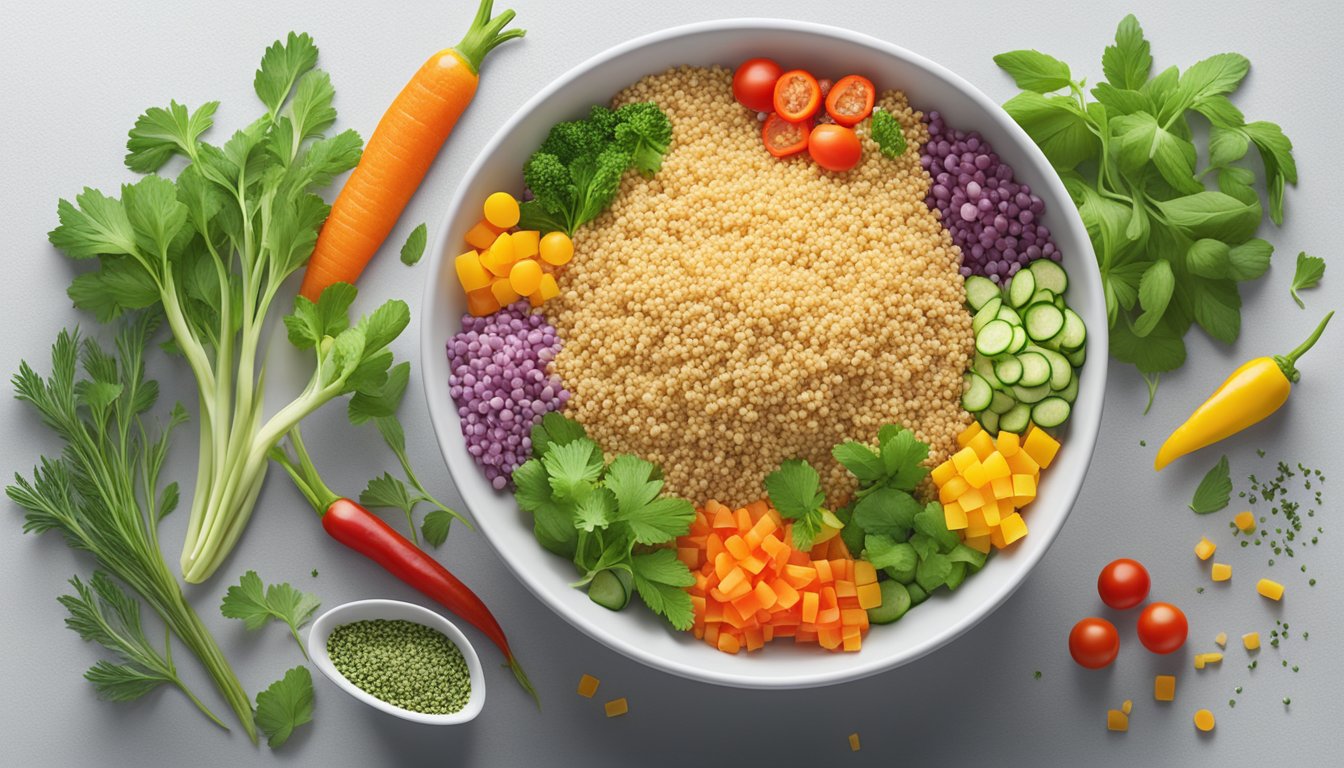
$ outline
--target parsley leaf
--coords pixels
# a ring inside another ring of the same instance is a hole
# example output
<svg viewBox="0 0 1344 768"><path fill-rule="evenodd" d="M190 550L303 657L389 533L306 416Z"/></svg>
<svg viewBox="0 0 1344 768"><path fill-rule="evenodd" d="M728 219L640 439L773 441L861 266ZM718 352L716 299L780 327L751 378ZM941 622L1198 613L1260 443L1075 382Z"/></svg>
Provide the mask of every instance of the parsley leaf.
<svg viewBox="0 0 1344 768"><path fill-rule="evenodd" d="M427 231L425 223L421 223L411 231L401 249L400 256L402 263L408 266L412 266L418 263L422 257L427 243Z"/></svg>
<svg viewBox="0 0 1344 768"><path fill-rule="evenodd" d="M1193 511L1198 514L1208 514L1225 508L1229 503L1232 487L1228 458L1224 454L1199 483L1189 507Z"/></svg>
<svg viewBox="0 0 1344 768"><path fill-rule="evenodd" d="M268 746L274 749L283 745L289 738L296 727L312 721L314 695L311 674L305 666L298 666L287 671L283 678L273 683L265 690L258 693L255 718L257 726L268 738Z"/></svg>
<svg viewBox="0 0 1344 768"><path fill-rule="evenodd" d="M556 411L550 411L543 415L541 421L534 425L531 432L532 450L535 457L540 458L552 444L563 445L576 440L587 437L586 431L581 424L564 416Z"/></svg>
<svg viewBox="0 0 1344 768"><path fill-rule="evenodd" d="M1067 88L1071 85L1071 77L1068 65L1053 57L1035 50L1018 50L999 54L994 57L994 62L1014 79L1017 86L1023 90L1044 93Z"/></svg>
<svg viewBox="0 0 1344 768"><path fill-rule="evenodd" d="M254 78L254 91L273 117L278 114L283 103L299 77L316 65L318 50L310 36L306 33L298 34L290 32L285 43L275 42L265 52Z"/></svg>
<svg viewBox="0 0 1344 768"><path fill-rule="evenodd" d="M792 536L795 549L809 550L822 526L824 495L820 488L820 479L816 470L806 461L799 459L791 459L782 463L779 469L766 476L764 486L772 505L784 518L793 519Z"/></svg>
<svg viewBox="0 0 1344 768"><path fill-rule="evenodd" d="M660 549L653 552L634 555L631 559L631 567L635 589L648 607L654 612L667 618L674 628L685 631L692 626L694 615L690 596L685 588L694 584L694 578L687 566L676 557L676 553L670 549Z"/></svg>
<svg viewBox="0 0 1344 768"><path fill-rule="evenodd" d="M832 450L832 455L843 466L862 484L875 483L885 475L885 465L879 455L866 445L853 441L849 441L836 445Z"/></svg>
<svg viewBox="0 0 1344 768"><path fill-rule="evenodd" d="M241 619L248 630L257 630L273 618L287 624L294 639L307 659L307 652L297 630L308 622L320 605L320 601L313 595L299 591L287 583L265 586L256 572L249 570L241 577L239 585L229 586L221 604L221 612L225 617Z"/></svg>
<svg viewBox="0 0 1344 768"><path fill-rule="evenodd" d="M1298 290L1317 287L1322 279L1326 265L1323 258L1310 256L1303 251L1297 257L1295 273L1291 285L1290 292L1294 300L1300 308L1305 308L1305 304L1298 294Z"/></svg>
<svg viewBox="0 0 1344 768"><path fill-rule="evenodd" d="M442 509L434 509L427 513L422 520L421 528L425 541L436 548L445 542L449 532L451 524L455 518L450 512Z"/></svg>
<svg viewBox="0 0 1344 768"><path fill-rule="evenodd" d="M1122 89L1138 89L1148 80L1152 64L1152 58L1149 44L1143 36L1141 27L1133 14L1128 14L1119 24L1115 37L1115 45L1106 47L1103 52L1102 61L1103 72L1110 85Z"/></svg>
<svg viewBox="0 0 1344 768"><path fill-rule="evenodd" d="M556 500L576 503L584 499L592 490L604 467L602 451L590 440L583 438L566 444L553 446L541 459L548 474L548 480Z"/></svg>
<svg viewBox="0 0 1344 768"><path fill-rule="evenodd" d="M912 545L903 541L898 542L893 537L882 534L868 534L864 540L863 557L877 568L889 568L897 572L913 572L918 562L918 556Z"/></svg>
<svg viewBox="0 0 1344 768"><path fill-rule="evenodd" d="M910 429L902 429L882 439L881 454L887 478L886 483L891 487L911 492L928 475L929 470L921 465L929 456L929 446L917 439Z"/></svg>

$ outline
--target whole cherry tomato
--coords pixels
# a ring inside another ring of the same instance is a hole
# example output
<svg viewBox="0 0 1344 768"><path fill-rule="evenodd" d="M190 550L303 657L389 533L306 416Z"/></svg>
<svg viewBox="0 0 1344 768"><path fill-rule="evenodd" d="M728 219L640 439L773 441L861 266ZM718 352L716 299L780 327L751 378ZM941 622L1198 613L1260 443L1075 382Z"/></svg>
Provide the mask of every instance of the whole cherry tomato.
<svg viewBox="0 0 1344 768"><path fill-rule="evenodd" d="M1144 601L1148 595L1150 587L1150 577L1145 567L1137 561L1129 558L1121 558L1111 562L1102 569L1098 578L1098 591L1103 602L1112 609L1125 610L1136 607Z"/></svg>
<svg viewBox="0 0 1344 768"><path fill-rule="evenodd" d="M1137 630L1140 642L1150 651L1159 654L1169 654L1179 649L1185 642L1188 632L1188 625L1186 617L1180 609L1171 604L1163 602L1154 602L1145 606L1138 619Z"/></svg>
<svg viewBox="0 0 1344 768"><path fill-rule="evenodd" d="M858 138L854 131L847 127L831 124L818 124L812 129L808 147L810 153L815 162L822 167L832 171L842 172L851 169L860 161L862 154L862 147Z"/></svg>
<svg viewBox="0 0 1344 768"><path fill-rule="evenodd" d="M1069 650L1072 657L1079 665L1089 669L1100 669L1112 663L1118 655L1119 647L1119 637L1115 626L1107 620L1095 617L1089 617L1080 621L1074 626L1069 635Z"/></svg>
<svg viewBox="0 0 1344 768"><path fill-rule="evenodd" d="M774 61L767 58L753 58L742 63L734 72L732 86L733 94L736 100L747 108L757 112L769 112L773 110L773 99L775 86L781 74L781 67Z"/></svg>

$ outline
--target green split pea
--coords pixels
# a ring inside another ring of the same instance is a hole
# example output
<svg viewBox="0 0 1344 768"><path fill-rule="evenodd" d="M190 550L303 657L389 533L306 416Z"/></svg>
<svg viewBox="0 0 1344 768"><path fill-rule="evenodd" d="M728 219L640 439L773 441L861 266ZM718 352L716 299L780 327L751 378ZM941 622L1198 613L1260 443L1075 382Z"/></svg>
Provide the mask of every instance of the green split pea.
<svg viewBox="0 0 1344 768"><path fill-rule="evenodd" d="M451 714L460 711L470 698L471 688L469 673L463 654L453 641L437 630L412 621L375 619L355 622L337 627L327 639L327 652L335 668L353 684L376 698L407 710L424 714Z"/></svg>

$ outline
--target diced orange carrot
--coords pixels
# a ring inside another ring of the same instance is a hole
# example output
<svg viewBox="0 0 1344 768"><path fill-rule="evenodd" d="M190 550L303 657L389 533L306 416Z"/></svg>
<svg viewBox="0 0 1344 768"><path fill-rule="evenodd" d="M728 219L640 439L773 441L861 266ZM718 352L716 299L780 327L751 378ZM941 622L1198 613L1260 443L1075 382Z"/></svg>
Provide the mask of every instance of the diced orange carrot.
<svg viewBox="0 0 1344 768"><path fill-rule="evenodd" d="M796 588L801 588L809 585L818 580L818 573L814 567L790 564L785 564L782 574L786 581L792 586Z"/></svg>
<svg viewBox="0 0 1344 768"><path fill-rule="evenodd" d="M474 316L481 317L489 315L500 310L502 306L489 286L481 289L475 290L467 294L467 311Z"/></svg>
<svg viewBox="0 0 1344 768"><path fill-rule="evenodd" d="M497 237L503 230L496 227L483 218L467 232L465 239L467 243L477 250L484 250L489 249Z"/></svg>
<svg viewBox="0 0 1344 768"><path fill-rule="evenodd" d="M862 634L859 628L855 627L853 628L848 628L842 631L842 646L844 651L851 652L856 652L861 650L862 640Z"/></svg>
<svg viewBox="0 0 1344 768"><path fill-rule="evenodd" d="M753 554L739 561L739 566L748 572L754 575L760 574L764 569L767 563L762 559Z"/></svg>
<svg viewBox="0 0 1344 768"><path fill-rule="evenodd" d="M802 598L802 620L807 623L815 623L819 609L819 603L820 597L817 592L804 592Z"/></svg>
<svg viewBox="0 0 1344 768"><path fill-rule="evenodd" d="M877 576L876 569L871 562L864 560L853 561L853 579L857 585L874 584L877 580Z"/></svg>
<svg viewBox="0 0 1344 768"><path fill-rule="evenodd" d="M599 679L587 674L583 674L580 679L577 690L578 694L585 698L592 698L598 689L600 683Z"/></svg>
<svg viewBox="0 0 1344 768"><path fill-rule="evenodd" d="M727 594L737 593L738 595L743 594L751 588L745 573L740 569L734 566L727 575L722 578L718 586L719 590Z"/></svg>
<svg viewBox="0 0 1344 768"><path fill-rule="evenodd" d="M735 510L734 515L738 532L743 533L750 529L754 522L749 511L744 507Z"/></svg>
<svg viewBox="0 0 1344 768"><path fill-rule="evenodd" d="M740 561L751 555L751 549L740 535L734 534L724 539L724 545L728 552L736 559Z"/></svg>
<svg viewBox="0 0 1344 768"><path fill-rule="evenodd" d="M699 559L702 549L693 546L691 547L677 547L677 558L686 565L688 569L694 570L699 567Z"/></svg>
<svg viewBox="0 0 1344 768"><path fill-rule="evenodd" d="M790 584L785 580L781 578L770 583L770 588L777 595L776 607L786 610L791 608L798 603L800 596L799 592Z"/></svg>
<svg viewBox="0 0 1344 768"><path fill-rule="evenodd" d="M745 644L748 652L758 650L764 646L764 634L761 628L757 627L747 627L744 631Z"/></svg>
<svg viewBox="0 0 1344 768"><path fill-rule="evenodd" d="M832 582L834 577L828 560L814 560L813 563L819 581L824 584Z"/></svg>
<svg viewBox="0 0 1344 768"><path fill-rule="evenodd" d="M856 586L853 581L841 579L834 582L834 587L838 597L853 597L857 595Z"/></svg>
<svg viewBox="0 0 1344 768"><path fill-rule="evenodd" d="M717 640L717 646L720 651L731 654L737 654L741 647L741 642L734 636L727 633L719 633Z"/></svg>
<svg viewBox="0 0 1344 768"><path fill-rule="evenodd" d="M606 716L610 718L620 716L626 714L629 710L628 700L623 697L607 702L604 706Z"/></svg>
<svg viewBox="0 0 1344 768"><path fill-rule="evenodd" d="M724 506L717 504L713 519L713 528L720 530L736 530L737 526L733 511Z"/></svg>

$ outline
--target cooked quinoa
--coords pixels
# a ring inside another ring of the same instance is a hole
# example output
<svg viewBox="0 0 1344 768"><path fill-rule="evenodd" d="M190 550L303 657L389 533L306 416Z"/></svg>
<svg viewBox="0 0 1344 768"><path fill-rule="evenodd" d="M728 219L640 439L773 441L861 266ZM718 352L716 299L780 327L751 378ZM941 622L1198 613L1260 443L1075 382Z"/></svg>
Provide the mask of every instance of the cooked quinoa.
<svg viewBox="0 0 1344 768"><path fill-rule="evenodd" d="M918 149L928 132L900 92L887 91L877 101L901 122L912 149L896 160L883 157L860 123L864 159L849 173L824 172L804 154L780 161L764 151L757 116L734 102L728 69L683 67L644 78L616 96L613 103L656 101L673 123L673 140L660 172L651 180L629 173L610 209L576 234L574 259L560 277L561 294L544 307L564 343L554 368L573 395L567 409L609 453L631 452L663 466L667 490L700 503L710 498L735 506L762 497L762 479L788 458L805 458L819 470L828 499L836 506L852 494L853 480L831 457L831 447L846 439L873 442L878 426L890 422L908 427L931 446L931 464L947 458L969 417L959 406L963 375L974 347L969 316L965 310L959 253L925 202L931 179L920 167Z"/></svg>

